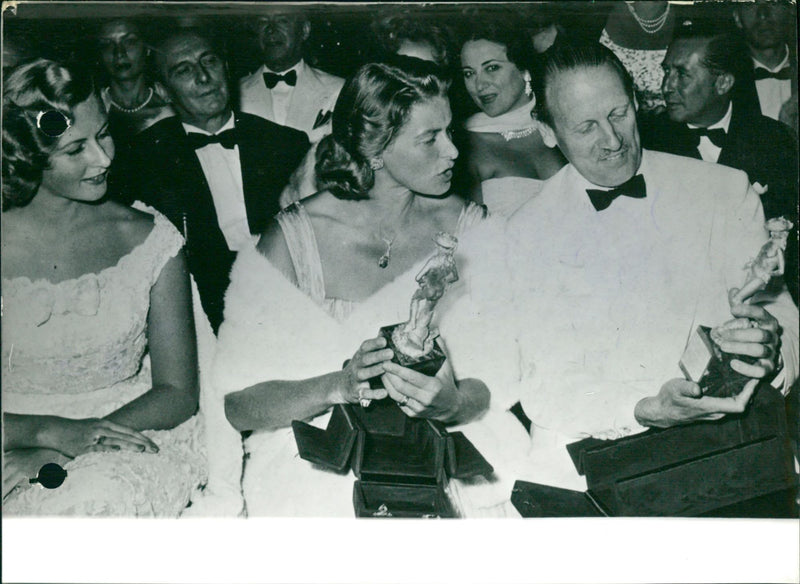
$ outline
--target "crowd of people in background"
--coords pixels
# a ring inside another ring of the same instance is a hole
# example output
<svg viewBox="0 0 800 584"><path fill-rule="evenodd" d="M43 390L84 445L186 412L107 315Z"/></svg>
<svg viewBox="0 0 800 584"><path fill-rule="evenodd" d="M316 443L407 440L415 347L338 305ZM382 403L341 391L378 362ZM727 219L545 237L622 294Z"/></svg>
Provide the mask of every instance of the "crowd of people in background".
<svg viewBox="0 0 800 584"><path fill-rule="evenodd" d="M688 381L665 383L677 362L672 355L696 320L750 319L754 332L726 331L722 350L754 358L736 371L789 390L797 377L798 249L796 231L788 239L783 280L767 285L761 303L729 305L725 290L740 284L742 268L765 240L764 219L784 217L798 223L798 95L794 5L773 1L696 5L638 2L374 6L368 13L341 5L253 5L233 15L197 15L177 5L166 15L143 18L131 4L102 19L5 19L3 54L3 314L4 510L15 514L156 515L202 514L345 515L351 503L339 475L325 474L298 459L291 433L292 419L326 420L333 405L392 398L406 414L460 426L479 448L499 459L494 484L453 484L451 495L463 515L511 515L509 481L522 475L579 490L562 446L577 435L620 436L642 429L716 418L745 408L755 381L739 397L710 402ZM419 263L434 251L431 236L440 230L463 238L464 275L439 323L451 357L437 375L425 376L399 366L375 330L404 318ZM70 479L58 492L36 489L28 483L46 461L66 466ZM618 187L645 180L617 202L587 204L586 191ZM481 364L481 343L508 348L504 359ZM637 377L640 362L661 379ZM582 391L588 381L599 389L590 399ZM385 387L372 389L366 380L378 376ZM476 314L497 324L471 324Z"/></svg>

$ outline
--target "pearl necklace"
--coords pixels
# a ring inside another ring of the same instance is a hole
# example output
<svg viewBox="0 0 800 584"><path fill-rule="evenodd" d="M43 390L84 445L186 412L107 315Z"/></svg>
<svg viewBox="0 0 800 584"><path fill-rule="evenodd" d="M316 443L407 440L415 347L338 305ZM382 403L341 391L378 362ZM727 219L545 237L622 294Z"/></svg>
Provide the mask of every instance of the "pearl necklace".
<svg viewBox="0 0 800 584"><path fill-rule="evenodd" d="M633 7L631 2L626 2L626 7L643 31L648 34L654 34L660 31L664 26L667 20L670 10L671 5L668 2L666 8L662 14L656 18L652 19L644 19L639 16Z"/></svg>
<svg viewBox="0 0 800 584"><path fill-rule="evenodd" d="M144 100L142 104L134 108L125 108L116 103L111 96L109 88L105 88L105 92L111 105L120 111L124 113L128 113L130 114L135 113L141 110L148 105L154 95L154 91L152 87L150 87L148 97Z"/></svg>

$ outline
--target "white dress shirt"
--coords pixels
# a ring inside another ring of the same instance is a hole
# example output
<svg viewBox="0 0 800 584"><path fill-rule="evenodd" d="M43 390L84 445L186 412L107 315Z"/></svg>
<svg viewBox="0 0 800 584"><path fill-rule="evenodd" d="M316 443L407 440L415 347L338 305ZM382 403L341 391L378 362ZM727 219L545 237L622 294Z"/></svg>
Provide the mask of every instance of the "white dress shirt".
<svg viewBox="0 0 800 584"><path fill-rule="evenodd" d="M209 144L195 151L202 168L211 192L217 216L218 223L230 250L237 251L250 244L254 237L250 232L247 216L243 190L243 182L238 144L232 149L226 149L220 144ZM188 133L212 134L198 127L183 123L184 130ZM235 127L233 113L228 122L219 129L218 133Z"/></svg>
<svg viewBox="0 0 800 584"><path fill-rule="evenodd" d="M716 145L706 136L701 136L698 150L701 156L702 160L717 163L722 149ZM724 130L727 134L732 115L732 103L730 103L725 115L717 122L707 127L709 130L718 129ZM691 129L697 129L701 126L690 124L686 125Z"/></svg>
<svg viewBox="0 0 800 584"><path fill-rule="evenodd" d="M778 120L781 108L791 97L791 79L782 80L776 79L763 79L756 81L756 87L761 108L762 114L773 119ZM789 54L788 47L785 48L786 55L782 61L775 67L768 67L753 57L753 62L755 67L760 67L774 73L779 71L789 65Z"/></svg>
<svg viewBox="0 0 800 584"><path fill-rule="evenodd" d="M282 81L277 83L275 87L266 91L271 92L274 121L281 125L286 125L289 106L296 86L291 86ZM304 61L302 59L296 64L287 70L279 72L273 71L263 65L260 70L260 74L268 72L284 75L290 71L296 71L298 83L304 69L303 65Z"/></svg>

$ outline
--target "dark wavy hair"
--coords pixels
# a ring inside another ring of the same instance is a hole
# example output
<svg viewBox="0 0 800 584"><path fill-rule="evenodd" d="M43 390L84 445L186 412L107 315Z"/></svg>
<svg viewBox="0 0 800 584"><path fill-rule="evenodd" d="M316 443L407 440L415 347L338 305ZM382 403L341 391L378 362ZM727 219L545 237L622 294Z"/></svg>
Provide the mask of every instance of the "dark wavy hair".
<svg viewBox="0 0 800 584"><path fill-rule="evenodd" d="M520 16L511 11L504 11L499 14L477 12L468 14L466 23L460 34L460 46L462 47L466 42L484 40L505 46L507 59L523 71L527 70L532 73L532 69L537 59L530 37L525 29L520 23Z"/></svg>
<svg viewBox="0 0 800 584"><path fill-rule="evenodd" d="M440 68L434 63L413 58L397 56L392 63L367 63L346 81L337 100L332 117L332 132L319 143L316 155L317 186L321 190L328 190L337 197L345 199L365 199L374 183L374 173L370 166L370 160L380 155L407 121L414 105L439 97L446 99L449 84L440 74Z"/></svg>
<svg viewBox="0 0 800 584"><path fill-rule="evenodd" d="M533 75L532 84L536 99L535 112L539 120L553 127L553 119L546 93L546 88L553 80L558 73L583 68L594 68L608 65L617 73L623 85L625 91L633 102L634 96L634 84L630 74L616 55L608 48L596 42L575 42L555 45L543 54L543 59L538 75Z"/></svg>
<svg viewBox="0 0 800 584"><path fill-rule="evenodd" d="M38 127L38 119L43 112L57 111L71 122L73 118L73 108L95 94L95 89L89 70L76 65L65 66L50 60L38 59L12 69L4 79L3 96L2 161L2 209L24 206L32 199L41 183L43 172L49 165L49 159L59 140L59 136L50 136Z"/></svg>

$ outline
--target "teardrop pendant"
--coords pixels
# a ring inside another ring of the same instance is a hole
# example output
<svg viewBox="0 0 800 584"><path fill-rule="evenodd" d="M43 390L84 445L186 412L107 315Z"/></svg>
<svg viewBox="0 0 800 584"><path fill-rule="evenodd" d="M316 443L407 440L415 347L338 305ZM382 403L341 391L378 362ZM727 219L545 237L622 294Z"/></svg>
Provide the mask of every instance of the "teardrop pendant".
<svg viewBox="0 0 800 584"><path fill-rule="evenodd" d="M388 265L390 260L392 247L395 238L394 237L390 240L384 239L382 240L388 245L383 255L379 258L378 262L378 266L384 270Z"/></svg>

